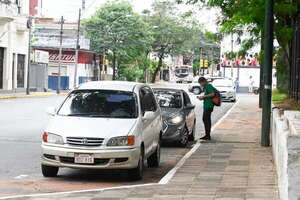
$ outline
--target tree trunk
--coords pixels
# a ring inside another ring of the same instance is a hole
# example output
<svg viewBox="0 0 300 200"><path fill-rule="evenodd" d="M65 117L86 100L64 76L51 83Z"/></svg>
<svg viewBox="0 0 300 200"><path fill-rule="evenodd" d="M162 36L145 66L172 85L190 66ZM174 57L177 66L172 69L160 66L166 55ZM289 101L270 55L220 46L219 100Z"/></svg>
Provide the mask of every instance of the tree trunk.
<svg viewBox="0 0 300 200"><path fill-rule="evenodd" d="M161 56L160 55L159 60L157 67L154 72L152 76L151 82L154 83L155 83L156 77L162 66L163 62L163 56Z"/></svg>
<svg viewBox="0 0 300 200"><path fill-rule="evenodd" d="M112 63L113 67L112 65L113 69L113 73L112 80L116 80L116 56L114 51L113 54L113 58Z"/></svg>

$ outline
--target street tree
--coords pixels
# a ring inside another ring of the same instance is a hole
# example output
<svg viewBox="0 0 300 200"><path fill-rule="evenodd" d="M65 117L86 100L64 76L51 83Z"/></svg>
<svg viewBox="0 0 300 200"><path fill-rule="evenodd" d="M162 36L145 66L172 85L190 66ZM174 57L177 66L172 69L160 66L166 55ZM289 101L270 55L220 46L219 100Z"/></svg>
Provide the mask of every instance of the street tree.
<svg viewBox="0 0 300 200"><path fill-rule="evenodd" d="M165 0L156 0L153 5L153 12L150 17L150 24L151 24L154 41L152 44L152 50L155 56L157 57L158 61L157 65L154 70L152 76L152 82L155 82L156 77L158 73L161 69L163 65L163 61L166 56L173 55L183 53L186 49L187 45L186 45L191 38L191 33L188 28L184 23L182 18L176 13L176 9L173 3L169 1Z"/></svg>
<svg viewBox="0 0 300 200"><path fill-rule="evenodd" d="M221 10L222 15L219 22L221 26L221 30L224 34L233 33L242 34L244 31L250 33L250 37L242 42L242 47L241 51L244 52L251 48L258 43L261 43L263 54L264 27L265 0L246 0L248 1L239 0L176 0L180 3L199 4L217 8ZM295 0L288 1L284 0L276 0L274 8L275 22L275 26L274 35L280 46L278 53L281 61L280 63L286 67L278 66L280 68L280 72L285 74L281 81L286 82L286 75L289 74L289 69L291 65L291 48L294 31L293 24L299 12L300 2Z"/></svg>
<svg viewBox="0 0 300 200"><path fill-rule="evenodd" d="M83 22L86 33L91 40L91 46L94 51L101 53L108 53L112 63L113 73L113 80L117 79L117 73L119 66L129 65L127 63L134 63L138 57L143 56L145 52L149 52L151 47L151 35L149 31L149 28L140 15L134 12L130 3L126 1L109 1L99 8L93 16Z"/></svg>

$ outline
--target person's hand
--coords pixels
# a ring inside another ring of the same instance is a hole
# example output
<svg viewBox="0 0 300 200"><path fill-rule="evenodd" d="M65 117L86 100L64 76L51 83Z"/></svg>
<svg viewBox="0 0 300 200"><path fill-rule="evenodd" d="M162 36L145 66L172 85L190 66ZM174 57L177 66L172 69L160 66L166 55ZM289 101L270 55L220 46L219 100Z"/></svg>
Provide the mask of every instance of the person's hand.
<svg viewBox="0 0 300 200"><path fill-rule="evenodd" d="M200 100L204 100L204 96L198 96L197 98Z"/></svg>

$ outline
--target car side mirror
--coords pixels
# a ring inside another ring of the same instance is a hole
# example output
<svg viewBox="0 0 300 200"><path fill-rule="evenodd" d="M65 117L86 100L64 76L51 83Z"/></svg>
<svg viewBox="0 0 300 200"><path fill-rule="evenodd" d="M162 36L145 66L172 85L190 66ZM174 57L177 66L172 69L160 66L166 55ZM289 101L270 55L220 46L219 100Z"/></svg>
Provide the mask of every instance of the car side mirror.
<svg viewBox="0 0 300 200"><path fill-rule="evenodd" d="M49 115L54 116L56 114L57 110L55 107L50 107L46 109L46 113Z"/></svg>
<svg viewBox="0 0 300 200"><path fill-rule="evenodd" d="M191 104L189 104L185 106L185 109L189 110L193 110L195 107L195 105Z"/></svg>
<svg viewBox="0 0 300 200"><path fill-rule="evenodd" d="M143 116L142 119L146 121L154 118L154 112L152 111L146 111Z"/></svg>

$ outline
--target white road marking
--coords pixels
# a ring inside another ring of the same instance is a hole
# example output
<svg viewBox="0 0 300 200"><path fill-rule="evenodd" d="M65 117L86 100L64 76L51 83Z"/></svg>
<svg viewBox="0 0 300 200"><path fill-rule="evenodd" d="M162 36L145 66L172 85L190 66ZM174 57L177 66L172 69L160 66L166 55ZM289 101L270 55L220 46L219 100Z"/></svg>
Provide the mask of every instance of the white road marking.
<svg viewBox="0 0 300 200"><path fill-rule="evenodd" d="M39 197L48 196L63 195L74 194L78 193L91 192L101 192L110 190L114 190L127 189L141 187L148 186L152 186L159 185L156 183L150 183L148 184L143 184L135 185L123 186L107 188L97 189L82 190L72 191L62 192L44 193L35 194L23 195L18 195L6 197L0 197L0 200L12 199L28 197Z"/></svg>
<svg viewBox="0 0 300 200"><path fill-rule="evenodd" d="M23 175L25 174L14 177L14 179L23 179L28 177L28 175Z"/></svg>
<svg viewBox="0 0 300 200"><path fill-rule="evenodd" d="M173 177L176 173L178 169L180 169L188 158L202 145L199 141L186 155L177 163L175 167L171 170L157 183L152 183L135 185L125 186L114 187L98 189L82 190L71 191L63 192L43 193L27 195L20 195L5 197L0 197L0 200L11 199L27 197L38 197L47 196L62 195L78 193L91 192L101 192L110 190L127 189L139 187L150 186L154 186L167 184ZM239 101L237 101L226 113L221 119L219 119L217 123L212 127L212 131L214 131L217 126L224 120L235 107L237 105Z"/></svg>
<svg viewBox="0 0 300 200"><path fill-rule="evenodd" d="M176 174L177 170L181 168L185 162L201 145L201 144L199 141L181 160L177 163L175 167L166 174L159 182L159 184L167 184L173 177ZM238 103L240 101L237 101L218 121L214 124L211 130L212 130L212 133L220 123L224 121L224 120L235 107Z"/></svg>
<svg viewBox="0 0 300 200"><path fill-rule="evenodd" d="M186 154L185 155L176 165L173 169L168 172L159 182L158 184L164 185L165 184L169 183L169 182L173 177L177 171L177 170L181 168L187 159L200 147L201 143L198 142L190 151Z"/></svg>

